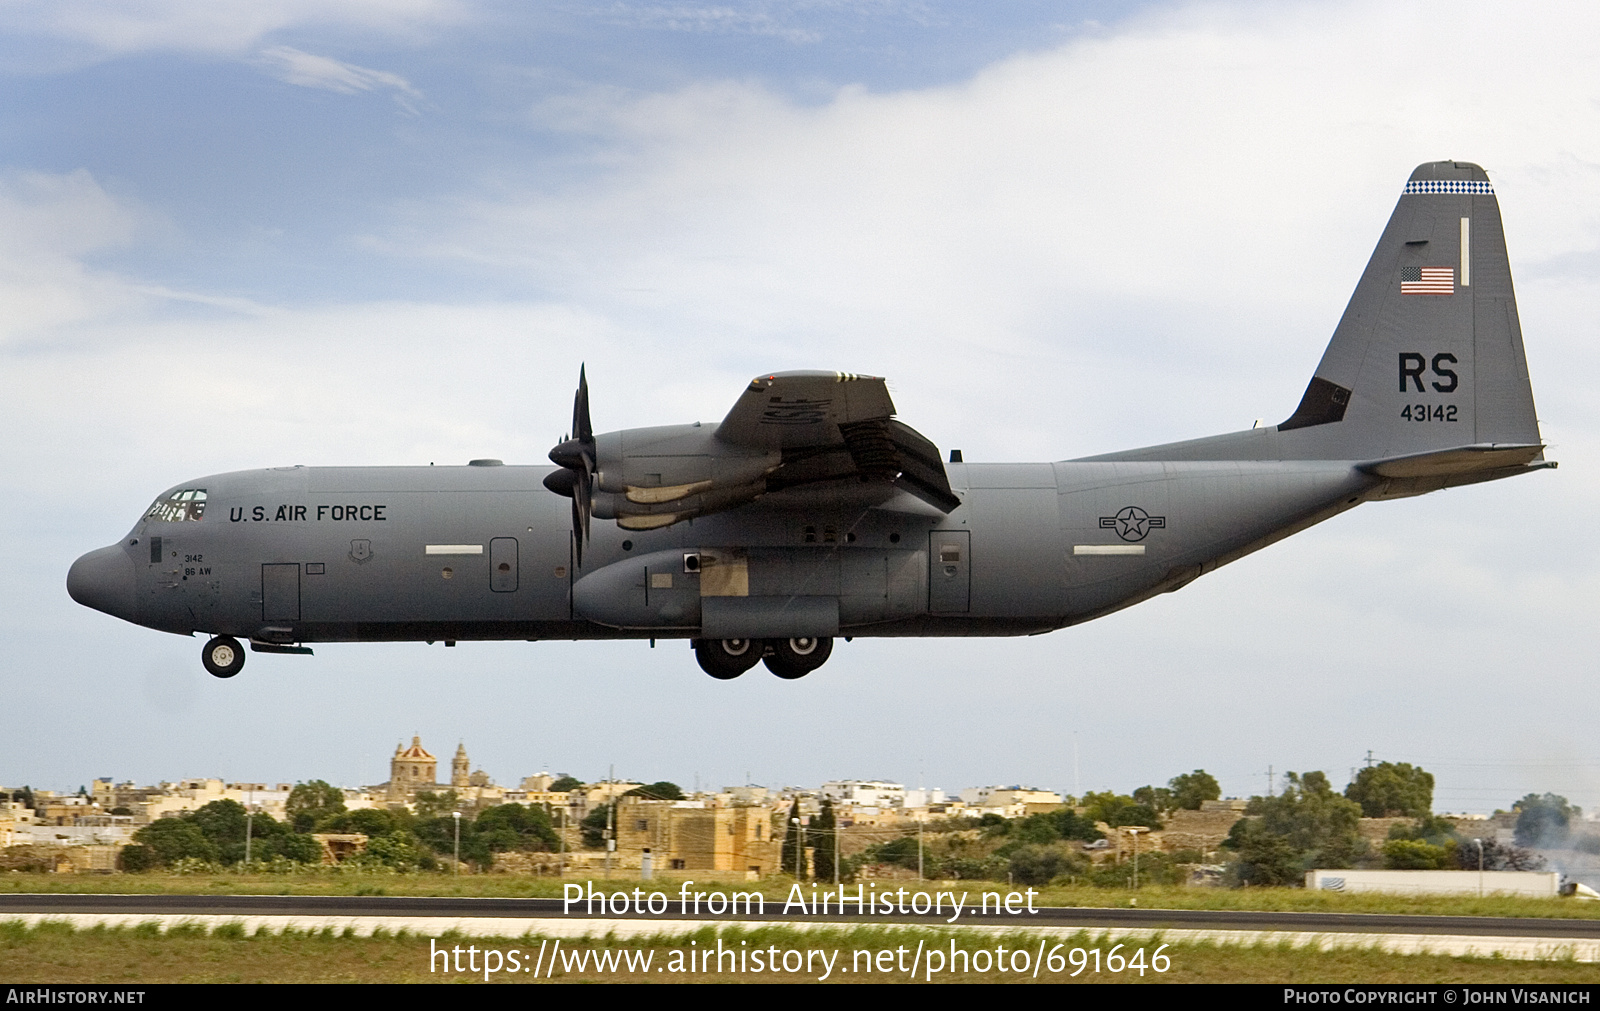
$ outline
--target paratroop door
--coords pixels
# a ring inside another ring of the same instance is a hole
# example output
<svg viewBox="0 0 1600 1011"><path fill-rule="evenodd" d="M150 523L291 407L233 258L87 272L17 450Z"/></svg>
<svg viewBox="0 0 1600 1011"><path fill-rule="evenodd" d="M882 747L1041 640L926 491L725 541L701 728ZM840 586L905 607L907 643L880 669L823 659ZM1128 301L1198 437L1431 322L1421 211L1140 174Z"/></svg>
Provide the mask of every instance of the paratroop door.
<svg viewBox="0 0 1600 1011"><path fill-rule="evenodd" d="M300 617L300 565L296 563L268 563L262 565L262 616L264 621L298 621Z"/></svg>

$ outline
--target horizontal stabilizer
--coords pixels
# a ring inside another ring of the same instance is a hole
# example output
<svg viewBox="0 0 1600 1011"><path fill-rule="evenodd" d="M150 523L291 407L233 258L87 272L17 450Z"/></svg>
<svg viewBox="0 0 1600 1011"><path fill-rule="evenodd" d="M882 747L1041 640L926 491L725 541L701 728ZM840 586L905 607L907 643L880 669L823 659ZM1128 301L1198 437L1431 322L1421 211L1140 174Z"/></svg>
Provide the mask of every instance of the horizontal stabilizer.
<svg viewBox="0 0 1600 1011"><path fill-rule="evenodd" d="M1475 444L1440 450L1388 458L1359 464L1358 469L1374 476L1397 479L1445 477L1508 469L1533 463L1545 447L1540 444ZM1554 467L1553 462L1544 465Z"/></svg>

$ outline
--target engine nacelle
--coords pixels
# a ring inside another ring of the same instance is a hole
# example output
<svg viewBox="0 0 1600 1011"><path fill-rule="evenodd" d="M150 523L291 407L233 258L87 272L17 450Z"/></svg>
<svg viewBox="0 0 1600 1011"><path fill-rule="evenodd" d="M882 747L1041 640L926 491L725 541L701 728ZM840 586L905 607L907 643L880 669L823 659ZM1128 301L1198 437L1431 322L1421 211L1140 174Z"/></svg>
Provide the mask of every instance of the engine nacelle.
<svg viewBox="0 0 1600 1011"><path fill-rule="evenodd" d="M731 446L714 438L717 426L696 424L633 429L596 436L597 466L593 513L597 518L614 519L625 529L649 529L668 525L690 517L729 508L756 499L766 491L765 477L782 463L782 453Z"/></svg>

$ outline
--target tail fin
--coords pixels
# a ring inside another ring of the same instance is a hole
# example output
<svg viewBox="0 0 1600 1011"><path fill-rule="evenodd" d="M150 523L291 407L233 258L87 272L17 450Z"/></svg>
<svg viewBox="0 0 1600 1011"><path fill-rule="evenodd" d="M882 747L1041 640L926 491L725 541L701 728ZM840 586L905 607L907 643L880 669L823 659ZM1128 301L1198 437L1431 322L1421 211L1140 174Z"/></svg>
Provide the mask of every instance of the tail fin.
<svg viewBox="0 0 1600 1011"><path fill-rule="evenodd" d="M1349 460L1373 463L1404 457L1413 461L1399 469L1458 474L1494 471L1494 477L1542 457L1540 441L1497 200L1486 174L1478 165L1448 161L1419 165L1412 174L1296 411L1279 426L1086 458L1092 460Z"/></svg>
<svg viewBox="0 0 1600 1011"><path fill-rule="evenodd" d="M1439 162L1420 165L1412 174L1296 412L1277 428L1284 458L1369 459L1397 457L1474 444L1538 445L1539 436L1497 198L1483 168L1469 163Z"/></svg>

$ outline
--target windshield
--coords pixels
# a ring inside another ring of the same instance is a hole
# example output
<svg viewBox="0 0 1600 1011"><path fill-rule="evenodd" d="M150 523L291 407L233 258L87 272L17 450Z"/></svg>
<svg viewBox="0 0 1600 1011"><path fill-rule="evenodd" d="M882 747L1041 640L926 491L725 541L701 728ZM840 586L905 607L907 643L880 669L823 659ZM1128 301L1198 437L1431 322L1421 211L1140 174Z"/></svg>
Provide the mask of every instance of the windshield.
<svg viewBox="0 0 1600 1011"><path fill-rule="evenodd" d="M167 522L176 522L202 519L207 497L206 489L184 489L173 492L166 497L156 501L145 515L147 520Z"/></svg>

